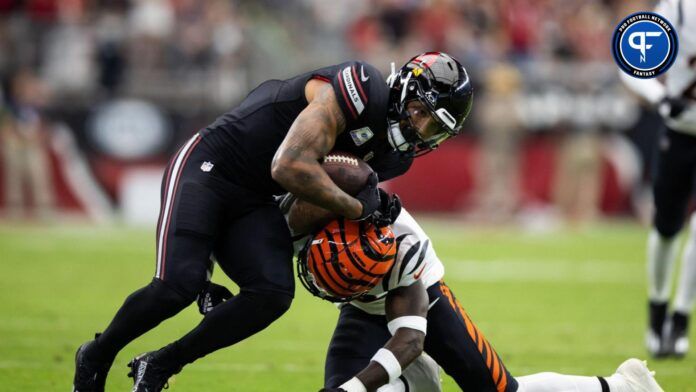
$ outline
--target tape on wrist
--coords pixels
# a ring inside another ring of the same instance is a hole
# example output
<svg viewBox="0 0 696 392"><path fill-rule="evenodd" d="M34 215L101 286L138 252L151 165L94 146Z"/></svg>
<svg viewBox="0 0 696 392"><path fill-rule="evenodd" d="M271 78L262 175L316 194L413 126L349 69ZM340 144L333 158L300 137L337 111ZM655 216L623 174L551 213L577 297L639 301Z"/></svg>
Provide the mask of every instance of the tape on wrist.
<svg viewBox="0 0 696 392"><path fill-rule="evenodd" d="M394 319L389 322L387 326L391 334L394 335L398 329L403 328L408 328L417 330L427 334L427 319L423 317L419 316L403 316Z"/></svg>
<svg viewBox="0 0 696 392"><path fill-rule="evenodd" d="M356 377L353 377L339 387L347 392L367 392L367 390L363 383Z"/></svg>
<svg viewBox="0 0 696 392"><path fill-rule="evenodd" d="M371 361L375 361L383 367L387 373L389 377L389 382L391 383L401 375L402 369L400 364L397 359L391 351L384 348L380 348L377 352L371 359Z"/></svg>

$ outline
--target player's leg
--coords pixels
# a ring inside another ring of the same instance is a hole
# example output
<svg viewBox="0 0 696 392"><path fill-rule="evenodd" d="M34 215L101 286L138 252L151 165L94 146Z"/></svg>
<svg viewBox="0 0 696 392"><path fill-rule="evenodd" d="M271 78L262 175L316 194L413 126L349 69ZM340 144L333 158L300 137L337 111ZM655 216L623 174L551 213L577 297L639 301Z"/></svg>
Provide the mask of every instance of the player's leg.
<svg viewBox="0 0 696 392"><path fill-rule="evenodd" d="M234 218L221 232L216 242L215 253L219 266L240 288L240 292L232 298L217 306L207 313L199 325L180 339L153 354L153 361L170 368L179 368L214 351L234 344L264 329L288 310L294 295L294 279L292 267L292 243L286 221L275 203L269 203L255 207L243 216Z"/></svg>
<svg viewBox="0 0 696 392"><path fill-rule="evenodd" d="M667 305L671 289L672 273L678 246L678 234L682 227L685 219L694 173L693 155L695 151L696 139L667 129L663 140L664 148L660 153L657 174L653 191L655 207L654 227L648 237L647 254L647 265L649 308L649 324L646 336L646 347L652 355L658 354L667 312Z"/></svg>
<svg viewBox="0 0 696 392"><path fill-rule="evenodd" d="M649 370L644 362L636 359L629 359L621 364L613 375L606 377L596 377L565 375L556 373L546 372L516 378L519 385L518 392L557 392L561 391L574 392L664 392L654 379L654 374Z"/></svg>
<svg viewBox="0 0 696 392"><path fill-rule="evenodd" d="M432 306L428 314L428 332L425 343L425 349L456 382L463 390L482 391L557 392L561 391L578 392L662 392L652 375L643 362L633 359L624 362L613 376L605 377L571 376L554 373L543 373L515 378L511 376L490 344L471 320L448 287L442 281L427 289Z"/></svg>
<svg viewBox="0 0 696 392"><path fill-rule="evenodd" d="M673 309L674 310L670 318L668 330L665 339L664 350L666 354L670 354L678 356L683 356L688 352L689 346L688 331L690 315L692 311L696 297L696 213L691 218L689 234L683 256L682 261Z"/></svg>
<svg viewBox="0 0 696 392"><path fill-rule="evenodd" d="M509 373L493 348L469 317L444 282L441 281L427 288L431 307L428 313L428 330L424 346L425 350L463 390L482 391L513 392L517 390L517 382Z"/></svg>
<svg viewBox="0 0 696 392"><path fill-rule="evenodd" d="M118 352L130 342L189 305L206 283L206 273L222 200L211 188L201 185L199 162L207 154L205 150L197 148L199 137L195 135L172 160L165 173L163 181L163 197L157 233L157 265L155 277L149 284L133 293L128 297L104 332L78 349L75 380L75 390L102 390L108 368ZM99 374L96 383L88 380L94 380L94 371L94 367Z"/></svg>

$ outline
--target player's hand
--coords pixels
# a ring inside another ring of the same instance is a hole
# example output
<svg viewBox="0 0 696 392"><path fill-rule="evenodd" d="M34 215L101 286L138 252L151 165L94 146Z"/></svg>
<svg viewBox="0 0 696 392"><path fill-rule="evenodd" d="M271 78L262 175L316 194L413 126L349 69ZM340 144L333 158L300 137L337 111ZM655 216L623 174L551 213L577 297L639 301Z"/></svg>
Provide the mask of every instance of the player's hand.
<svg viewBox="0 0 696 392"><path fill-rule="evenodd" d="M380 208L381 203L380 196L380 190L377 186L378 182L378 178L376 172L369 175L366 186L354 197L361 203L363 208L360 216L356 220L364 220L371 216L376 211Z"/></svg>
<svg viewBox="0 0 696 392"><path fill-rule="evenodd" d="M204 315L211 311L217 305L233 297L233 295L226 287L210 282L207 288L202 291L198 296L196 300L198 307L200 313Z"/></svg>
<svg viewBox="0 0 696 392"><path fill-rule="evenodd" d="M372 223L378 227L384 227L393 224L401 212L402 207L400 199L396 194L389 195L385 190L379 188L380 196L380 207L368 218Z"/></svg>
<svg viewBox="0 0 696 392"><path fill-rule="evenodd" d="M682 98L677 98L665 97L660 103L658 109L661 114L673 119L679 117L687 108L690 104L690 100Z"/></svg>

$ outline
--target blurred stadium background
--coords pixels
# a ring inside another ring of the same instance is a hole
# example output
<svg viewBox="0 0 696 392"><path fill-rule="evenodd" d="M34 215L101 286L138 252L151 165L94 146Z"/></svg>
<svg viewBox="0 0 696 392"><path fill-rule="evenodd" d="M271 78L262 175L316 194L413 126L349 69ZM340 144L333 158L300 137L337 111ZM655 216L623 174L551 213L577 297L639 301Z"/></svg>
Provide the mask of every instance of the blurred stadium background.
<svg viewBox="0 0 696 392"><path fill-rule="evenodd" d="M455 292L496 345L514 375L547 370L607 374L626 356L643 356L645 224L651 215L650 183L661 121L656 112L623 90L608 47L617 20L633 12L653 8L653 1L467 0L255 0L0 0L0 267L0 383L12 390L66 390L72 376L71 352L94 330L105 325L125 295L150 278L161 174L167 159L184 139L241 100L258 83L349 59L364 59L388 74L390 61L399 65L423 50L444 50L464 62L476 86L475 108L463 134L433 154L418 159L410 173L387 184L413 213L430 216L427 225L448 269ZM298 300L289 314L263 334L194 366L187 390L315 390L321 385L322 357L336 312L298 290ZM657 369L674 391L695 390L696 368L691 357L682 362L661 362ZM158 344L189 328L196 316L191 312L165 325L164 332L149 334L118 359ZM109 385L127 389L126 377L111 376Z"/></svg>

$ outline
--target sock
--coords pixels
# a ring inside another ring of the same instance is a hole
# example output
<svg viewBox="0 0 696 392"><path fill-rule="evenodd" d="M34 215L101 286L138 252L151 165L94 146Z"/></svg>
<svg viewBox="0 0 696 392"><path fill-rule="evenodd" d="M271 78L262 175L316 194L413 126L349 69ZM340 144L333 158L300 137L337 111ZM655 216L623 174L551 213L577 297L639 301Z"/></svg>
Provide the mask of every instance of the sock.
<svg viewBox="0 0 696 392"><path fill-rule="evenodd" d="M661 302L665 303L668 301L671 289L671 277L678 244L678 235L671 238L663 238L654 228L648 236L647 247L647 265L648 291L649 299L654 302Z"/></svg>
<svg viewBox="0 0 696 392"><path fill-rule="evenodd" d="M678 312L686 315L690 314L693 308L696 295L696 214L691 221L689 235L682 259L680 274L674 304L674 310Z"/></svg>
<svg viewBox="0 0 696 392"><path fill-rule="evenodd" d="M109 325L100 336L95 339L96 344L91 346L87 355L93 358L104 361L113 361L118 352L130 342L179 312L192 302L157 279L153 279L151 283L131 294L118 311Z"/></svg>
<svg viewBox="0 0 696 392"><path fill-rule="evenodd" d="M689 315L679 312L674 312L671 318L672 327L672 331L679 333L683 332L688 334Z"/></svg>
<svg viewBox="0 0 696 392"><path fill-rule="evenodd" d="M183 366L219 349L236 343L264 329L283 314L289 307L292 299L290 295L272 292L258 293L244 291L230 299L215 307L205 315L200 324L182 338L160 350L157 354L157 359L165 366L172 367Z"/></svg>
<svg viewBox="0 0 696 392"><path fill-rule="evenodd" d="M610 392L632 392L633 388L627 383L623 376L618 374L614 374L614 375L607 377L602 378L606 381Z"/></svg>
<svg viewBox="0 0 696 392"><path fill-rule="evenodd" d="M574 376L549 372L545 372L526 376L516 377L519 385L518 392L606 392L598 377Z"/></svg>
<svg viewBox="0 0 696 392"><path fill-rule="evenodd" d="M667 315L667 302L659 303L650 301L649 304L649 315L650 319L649 321L651 330L658 336L662 336L663 331L663 326L665 322Z"/></svg>

